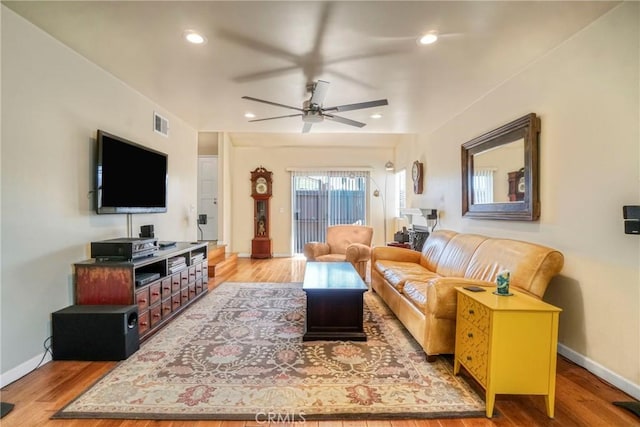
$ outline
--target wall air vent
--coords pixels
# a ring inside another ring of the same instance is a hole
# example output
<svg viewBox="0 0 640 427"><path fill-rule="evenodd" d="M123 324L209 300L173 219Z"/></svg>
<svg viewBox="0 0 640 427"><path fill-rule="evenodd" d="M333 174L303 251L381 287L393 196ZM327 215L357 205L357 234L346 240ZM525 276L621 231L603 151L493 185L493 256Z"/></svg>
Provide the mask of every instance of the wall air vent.
<svg viewBox="0 0 640 427"><path fill-rule="evenodd" d="M166 137L168 137L168 133L169 127L168 120L160 115L158 113L154 112L154 131Z"/></svg>

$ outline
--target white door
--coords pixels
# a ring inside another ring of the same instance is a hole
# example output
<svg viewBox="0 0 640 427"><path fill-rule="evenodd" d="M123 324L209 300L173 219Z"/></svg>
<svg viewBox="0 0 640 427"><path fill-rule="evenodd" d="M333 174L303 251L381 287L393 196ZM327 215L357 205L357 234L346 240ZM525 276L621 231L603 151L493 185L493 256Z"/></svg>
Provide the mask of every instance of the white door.
<svg viewBox="0 0 640 427"><path fill-rule="evenodd" d="M218 222L218 191L217 184L218 162L217 156L198 156L198 238L201 240L217 240L218 236L217 224ZM206 215L206 223L201 219Z"/></svg>

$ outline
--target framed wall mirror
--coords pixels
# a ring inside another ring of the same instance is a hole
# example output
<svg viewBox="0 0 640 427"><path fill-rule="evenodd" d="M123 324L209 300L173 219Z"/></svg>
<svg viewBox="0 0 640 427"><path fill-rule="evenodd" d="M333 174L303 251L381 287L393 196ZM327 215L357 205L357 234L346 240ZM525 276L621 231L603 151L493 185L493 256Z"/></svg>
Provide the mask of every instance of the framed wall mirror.
<svg viewBox="0 0 640 427"><path fill-rule="evenodd" d="M466 217L485 219L536 221L540 216L538 151L540 127L540 119L532 113L527 115L464 143L461 150L462 182L462 214Z"/></svg>

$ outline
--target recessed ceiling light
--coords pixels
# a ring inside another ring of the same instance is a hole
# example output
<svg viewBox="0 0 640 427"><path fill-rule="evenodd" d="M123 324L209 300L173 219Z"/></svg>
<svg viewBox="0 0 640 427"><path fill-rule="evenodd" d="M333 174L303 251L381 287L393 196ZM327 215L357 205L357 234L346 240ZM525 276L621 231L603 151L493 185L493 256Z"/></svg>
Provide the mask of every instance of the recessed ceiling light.
<svg viewBox="0 0 640 427"><path fill-rule="evenodd" d="M419 38L418 42L420 43L418 44L426 45L434 43L438 40L438 36L436 32L431 32L426 34L425 34Z"/></svg>
<svg viewBox="0 0 640 427"><path fill-rule="evenodd" d="M195 44L203 44L206 42L206 38L200 34L192 30L186 30L184 33L184 38L189 42Z"/></svg>
<svg viewBox="0 0 640 427"><path fill-rule="evenodd" d="M244 117L247 118L254 118L256 117L254 113L248 112L244 114Z"/></svg>
<svg viewBox="0 0 640 427"><path fill-rule="evenodd" d="M380 119L382 116L383 115L379 113L375 113L371 115L370 114L370 118L375 119Z"/></svg>

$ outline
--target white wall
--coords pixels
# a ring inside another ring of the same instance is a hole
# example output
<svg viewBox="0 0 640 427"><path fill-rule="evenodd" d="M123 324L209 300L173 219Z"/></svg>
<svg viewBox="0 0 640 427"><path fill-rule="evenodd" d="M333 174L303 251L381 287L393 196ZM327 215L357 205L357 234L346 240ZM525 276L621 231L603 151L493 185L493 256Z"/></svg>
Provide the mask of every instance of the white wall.
<svg viewBox="0 0 640 427"><path fill-rule="evenodd" d="M43 343L50 334L50 313L73 303L73 263L89 257L89 242L97 240L126 236L126 215L97 215L89 193L92 189L96 130L100 128L168 154L169 164L168 213L133 216L133 231L137 234L140 225L154 224L156 236L164 240L192 240L197 238L195 221L197 157L197 132L112 76L67 48L2 5L2 162L1 175L2 193L1 351L2 384L12 381L35 366L43 352ZM170 138L153 133L152 118L155 110L170 120Z"/></svg>
<svg viewBox="0 0 640 427"><path fill-rule="evenodd" d="M291 204L291 187L290 174L286 168L360 167L372 169L371 175L384 192L384 182L385 176L384 163L393 158L394 148L388 148L307 147L290 147L266 146L264 147L233 147L233 153L230 160L231 174L231 211L233 212L231 233L232 251L244 255L250 254L253 235L253 200L250 196L250 172L260 165L273 172L273 194L270 205L272 222L270 233L272 240L274 256L291 256L292 223ZM383 244L383 210L379 199L375 198L370 201L371 224L374 228L374 244ZM389 177L388 191L392 192L393 180ZM270 134L265 134L263 142L269 143ZM388 225L388 234L393 233L392 225ZM385 201L391 207L392 198ZM389 215L388 223L393 224Z"/></svg>
<svg viewBox="0 0 640 427"><path fill-rule="evenodd" d="M565 266L560 276L551 283L544 299L564 309L560 319L560 340L566 353L592 369L604 374L618 386L640 398L640 237L623 234L622 205L640 204L640 65L640 46L639 3L622 4L485 96L434 133L420 135L416 143L398 151L398 158L410 159L421 158L426 161L426 194L412 199L413 207L437 207L443 210L442 226L453 230L514 238L542 243L559 249L565 256ZM465 219L461 217L460 147L464 142L532 111L541 117L540 156L540 173L541 219L535 223Z"/></svg>

